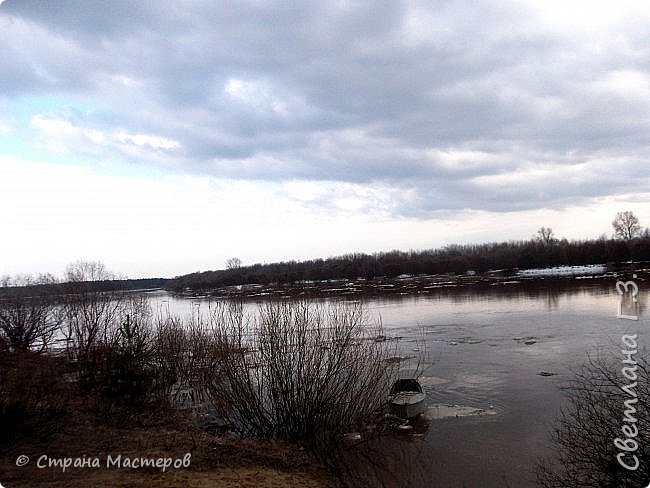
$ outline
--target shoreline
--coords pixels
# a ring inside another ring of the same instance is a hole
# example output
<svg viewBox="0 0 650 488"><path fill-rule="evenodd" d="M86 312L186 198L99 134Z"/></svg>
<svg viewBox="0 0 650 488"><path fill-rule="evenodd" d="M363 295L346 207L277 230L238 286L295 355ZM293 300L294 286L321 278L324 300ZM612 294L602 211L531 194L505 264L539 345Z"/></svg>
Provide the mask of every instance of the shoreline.
<svg viewBox="0 0 650 488"><path fill-rule="evenodd" d="M402 275L395 277L362 278L350 279L345 278L314 281L302 281L289 283L247 284L222 286L213 289L197 290L187 289L182 292L166 291L176 296L187 298L216 298L256 300L274 298L345 298L352 299L365 297L398 296L418 296L469 288L476 290L489 290L516 285L521 285L527 289L556 287L560 288L573 286L577 280L610 286L612 282L633 269L641 281L650 277L650 268L646 268L647 262L629 262L619 264L559 267L521 270L515 269L490 271L483 273L416 275Z"/></svg>

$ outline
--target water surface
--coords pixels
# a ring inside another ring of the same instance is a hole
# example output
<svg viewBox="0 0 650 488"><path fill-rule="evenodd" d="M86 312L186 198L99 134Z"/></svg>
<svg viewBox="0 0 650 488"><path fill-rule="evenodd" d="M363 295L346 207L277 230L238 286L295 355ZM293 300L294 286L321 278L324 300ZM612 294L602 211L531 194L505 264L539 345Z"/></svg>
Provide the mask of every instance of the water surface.
<svg viewBox="0 0 650 488"><path fill-rule="evenodd" d="M644 323L616 319L617 295L614 284L576 280L572 286L526 285L519 283L480 288L444 289L432 295L364 299L364 304L371 320L382 323L387 339L397 339L398 355L422 358L420 370L430 406L428 427L422 436L386 436L366 442L348 453L364 484L382 486L441 487L535 487L534 469L538 460L550 452L549 433L563 400L559 387L571 380L572 372L585 362L587 353L618 354L622 333L639 333L639 345L650 344L641 329ZM187 312L205 302L157 295L155 299L156 306ZM440 415L440 409L450 405L460 406L462 415ZM640 295L642 310L646 304L643 291ZM247 305L253 312L255 303Z"/></svg>

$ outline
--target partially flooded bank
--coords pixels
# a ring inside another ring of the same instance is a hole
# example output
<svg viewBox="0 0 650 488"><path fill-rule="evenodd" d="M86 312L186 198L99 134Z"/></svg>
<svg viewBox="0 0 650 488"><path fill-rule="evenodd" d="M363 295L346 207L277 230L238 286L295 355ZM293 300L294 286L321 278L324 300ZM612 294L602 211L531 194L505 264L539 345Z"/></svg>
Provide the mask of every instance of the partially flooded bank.
<svg viewBox="0 0 650 488"><path fill-rule="evenodd" d="M506 486L535 487L535 469L537 461L552 451L549 434L563 402L560 389L572 376L573 369L583 363L587 353L617 345L627 323L616 319L618 294L609 276L590 278L575 276L557 280L500 280L498 285L443 287L427 293L320 297L300 300L319 306L360 303L371 324L381 324L381 328L373 327L350 343L385 348L382 363L397 369L400 375L418 378L426 395L425 414L413 422L393 421L387 429L358 425L348 432L353 435L339 446L340 471L347 482L370 486L459 487L463 486L500 487ZM215 302L231 302L217 297L183 297L158 290L145 293L154 313L178 317L191 323L203 313L213 312ZM229 346L221 351L252 359L241 371L260 372L263 361L252 353L261 349ZM254 314L268 298L251 297L236 301L243 314ZM314 353L304 357L317 363L323 355ZM646 294L639 294L640 306L646 307ZM293 302L285 299L271 301L277 304ZM355 392L357 400L364 398L361 390ZM342 370L334 378L344 378L346 373ZM284 403L286 395L281 394L276 400ZM639 271L639 283L647 278ZM277 355L269 353L266 364ZM170 332L180 332L181 328L171 327ZM286 358L293 358L287 349Z"/></svg>

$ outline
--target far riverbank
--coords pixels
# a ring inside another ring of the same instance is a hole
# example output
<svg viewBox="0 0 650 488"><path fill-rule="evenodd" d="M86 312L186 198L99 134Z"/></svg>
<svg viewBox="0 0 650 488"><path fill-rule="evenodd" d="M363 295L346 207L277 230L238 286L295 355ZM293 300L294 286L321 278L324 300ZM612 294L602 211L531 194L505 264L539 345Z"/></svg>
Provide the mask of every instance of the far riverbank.
<svg viewBox="0 0 650 488"><path fill-rule="evenodd" d="M560 290L574 287L579 280L587 280L594 285L611 286L612 282L634 271L642 281L650 275L650 262L631 262L620 264L577 266L563 266L559 267L521 270L517 269L495 270L479 274L474 272L459 274L450 273L440 274L401 275L396 277L379 277L371 279L362 278L350 279L305 280L288 283L259 283L223 286L210 289L197 290L188 287L181 292L173 293L180 296L195 297L256 299L277 298L325 298L342 297L351 299L372 296L404 296L438 294L471 287L473 291L490 293L498 287L509 286L530 290L556 288Z"/></svg>

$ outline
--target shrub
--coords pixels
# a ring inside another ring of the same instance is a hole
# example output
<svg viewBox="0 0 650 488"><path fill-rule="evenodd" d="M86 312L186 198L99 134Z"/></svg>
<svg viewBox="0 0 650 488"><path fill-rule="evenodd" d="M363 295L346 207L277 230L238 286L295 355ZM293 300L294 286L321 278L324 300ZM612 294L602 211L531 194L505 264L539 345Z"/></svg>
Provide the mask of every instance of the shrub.
<svg viewBox="0 0 650 488"><path fill-rule="evenodd" d="M638 376L633 389L637 394L638 401L631 403L638 433L636 438L639 448L635 453L640 462L638 470L630 471L619 464L616 456L620 452L613 442L617 438L626 438L621 429L623 425L630 425L624 421L626 406L623 401L633 398L621 388L632 383L621 374L623 365L620 360L607 360L603 357L590 358L581 370L577 372L571 384L565 389L568 405L561 413L559 420L552 433L552 444L556 454L538 466L538 480L545 488L645 486L650 478L650 365L647 358L640 354L636 358L638 363L636 372ZM631 461L631 456L625 456L626 463Z"/></svg>
<svg viewBox="0 0 650 488"><path fill-rule="evenodd" d="M65 412L68 402L68 386L63 377L63 372L58 359L32 353L0 353L0 441L5 441L16 434L45 436L58 426L57 422Z"/></svg>
<svg viewBox="0 0 650 488"><path fill-rule="evenodd" d="M106 413L121 408L134 409L150 402L154 380L155 366L153 362L153 337L150 310L145 298L136 296L126 297L114 298L114 303L108 303L106 299L96 298L86 301L93 304L88 310L99 313L82 314L84 307L77 308L77 315L91 318L77 321L74 329L82 332L75 338L85 340L75 341L67 352L73 355L73 364L77 377L77 386L94 408ZM100 330L99 334L95 335L92 330ZM98 329L92 324L102 324Z"/></svg>
<svg viewBox="0 0 650 488"><path fill-rule="evenodd" d="M180 318L170 315L159 318L155 332L153 350L156 380L156 393L163 402L174 400L174 394L183 389L189 389L202 398L207 394L207 385L211 380L223 359L207 321L198 310L188 321L184 321Z"/></svg>
<svg viewBox="0 0 650 488"><path fill-rule="evenodd" d="M150 366L150 331L145 324L132 319L128 314L124 321L118 329L113 341L106 349L106 355L102 365L104 369L102 377L98 379L102 397L111 403L133 408L147 401L150 393L153 381L153 372Z"/></svg>
<svg viewBox="0 0 650 488"><path fill-rule="evenodd" d="M0 348L7 350L19 352L36 351L43 352L48 349L51 340L61 325L61 309L55 302L52 297L47 295L37 296L30 296L27 290L20 288L10 288L0 300Z"/></svg>
<svg viewBox="0 0 650 488"><path fill-rule="evenodd" d="M271 437L313 445L330 441L337 435L355 427L384 406L394 370L386 361L388 343L368 340L379 333L366 325L360 304L316 305L292 301L288 302L270 302L261 306L256 320L249 320L241 313L225 313L223 306L211 315L216 347L223 358L209 385L210 396L217 413L238 427L243 433L259 437Z"/></svg>

